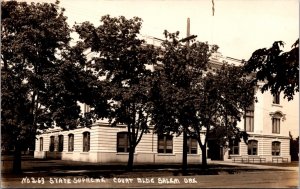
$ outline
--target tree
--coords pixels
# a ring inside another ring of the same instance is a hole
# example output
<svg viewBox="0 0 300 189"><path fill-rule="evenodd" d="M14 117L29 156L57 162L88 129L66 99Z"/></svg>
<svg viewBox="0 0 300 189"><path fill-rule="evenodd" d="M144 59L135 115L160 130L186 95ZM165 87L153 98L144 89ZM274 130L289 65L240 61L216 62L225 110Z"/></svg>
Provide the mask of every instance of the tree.
<svg viewBox="0 0 300 189"><path fill-rule="evenodd" d="M289 132L290 142L290 149L291 161L299 161L299 136L295 138L294 139L291 133L292 132Z"/></svg>
<svg viewBox="0 0 300 189"><path fill-rule="evenodd" d="M214 46L210 49L208 43L194 42L189 46L182 44L178 38L179 36L179 32L175 33L170 33L165 31L166 40L162 44L162 49L160 55L159 63L155 72L157 78L153 84L152 99L154 106L152 114L156 132L159 134L168 134L177 133L177 135L183 135L183 155L182 170L184 175L187 170L187 136L189 132L189 127L198 121L195 115L195 100L198 95L194 93L194 88L198 83L200 77L201 79L206 70L210 54L216 50L216 46Z"/></svg>
<svg viewBox="0 0 300 189"><path fill-rule="evenodd" d="M259 49L254 52L251 57L248 61L244 63L244 68L245 72L250 73L255 73L256 75L253 81L255 82L262 81L266 82L261 89L263 93L269 89L273 95L277 94L279 92L283 92L285 98L292 101L295 92L299 92L299 38L293 45L291 50L287 52L283 52L281 49L285 44L281 41L275 41L269 49L265 48Z"/></svg>
<svg viewBox="0 0 300 189"><path fill-rule="evenodd" d="M254 102L254 94L253 85L243 74L240 67L224 65L219 69L214 70L209 68L209 58L211 54L217 50L216 46L209 47L207 43L193 42L189 48L181 44L178 38L178 33L171 33L165 32L167 40L162 43L162 50L158 67L155 72L157 75L152 90L152 98L154 106L152 114L156 131L160 134L166 133L169 134L175 133L178 135L183 134L183 157L186 156L187 143L184 142L187 135L196 138L202 151L202 164L204 168L207 165L206 148L208 138L211 133L215 132L226 131L221 135L216 135L219 139L224 142L230 138L247 138L247 134L243 132L237 127L237 123L243 115L243 110ZM185 173L187 168L186 158L183 158L183 173Z"/></svg>
<svg viewBox="0 0 300 189"><path fill-rule="evenodd" d="M117 18L106 15L101 18L102 25L95 27L90 23L86 22L76 26L75 29L84 43L84 47L96 55L87 63L87 69L91 69L98 78L103 78L102 81L106 83L105 88L103 88L107 101L109 101L108 114L109 121L112 126L120 124L126 124L129 144L129 152L127 168L128 171L132 170L135 150L143 135L149 131L150 112L151 106L148 95L151 87L152 71L146 67L152 64L156 61L157 53L153 46L147 45L144 40L139 39L138 36L142 22L140 18L135 17L131 19L127 19L122 16ZM104 108L96 104L91 104L91 107L98 109ZM101 117L95 112L97 118Z"/></svg>
<svg viewBox="0 0 300 189"><path fill-rule="evenodd" d="M59 3L34 3L28 4L24 2L8 1L1 4L2 15L1 33L1 51L1 82L2 90L1 95L2 103L1 116L2 139L2 144L8 144L13 146L14 150L13 172L17 173L21 173L21 150L28 148L28 144L34 144L35 135L40 131L54 126L58 126L67 129L75 128L78 124L80 108L77 104L79 93L83 96L78 88L81 79L73 80L78 76L85 78L82 67L76 57L80 55L77 49L69 47L70 35L70 29L66 22L67 18L63 15L64 11L58 7Z"/></svg>
<svg viewBox="0 0 300 189"><path fill-rule="evenodd" d="M195 102L196 115L199 121L193 123L191 131L197 137L202 153L202 166L206 167L207 163L206 150L208 138L213 134L220 143L224 144L229 141L230 138L234 138L239 141L242 137L246 142L247 138L247 133L241 131L237 126L237 122L240 121L244 113L245 109L254 103L254 87L247 77L244 76L241 68L236 66L232 66L224 64L221 68L214 71L208 71L205 76L196 87L196 92L198 96Z"/></svg>

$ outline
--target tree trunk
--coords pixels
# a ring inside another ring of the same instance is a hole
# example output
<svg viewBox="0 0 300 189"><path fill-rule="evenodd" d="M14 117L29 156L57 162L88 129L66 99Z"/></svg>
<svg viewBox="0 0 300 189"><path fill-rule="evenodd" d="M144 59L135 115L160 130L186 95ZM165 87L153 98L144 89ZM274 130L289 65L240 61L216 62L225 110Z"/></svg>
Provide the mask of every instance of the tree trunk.
<svg viewBox="0 0 300 189"><path fill-rule="evenodd" d="M129 150L128 163L127 164L126 171L132 171L133 167L134 156L135 148L131 146Z"/></svg>
<svg viewBox="0 0 300 189"><path fill-rule="evenodd" d="M206 142L205 144L201 146L202 156L202 168L206 168L207 166L207 155L206 146Z"/></svg>
<svg viewBox="0 0 300 189"><path fill-rule="evenodd" d="M21 165L21 146L18 141L17 144L15 146L13 161L13 173L16 174L20 174L22 172Z"/></svg>
<svg viewBox="0 0 300 189"><path fill-rule="evenodd" d="M185 130L183 133L183 149L182 164L182 173L183 175L187 175L187 149L188 151L187 146L187 134Z"/></svg>

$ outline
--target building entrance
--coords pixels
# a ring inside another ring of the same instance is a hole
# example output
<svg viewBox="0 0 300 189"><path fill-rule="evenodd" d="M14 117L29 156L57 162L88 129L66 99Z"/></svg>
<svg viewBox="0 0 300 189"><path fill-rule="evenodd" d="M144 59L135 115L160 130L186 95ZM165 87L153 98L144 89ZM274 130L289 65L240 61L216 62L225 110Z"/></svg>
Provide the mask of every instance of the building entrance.
<svg viewBox="0 0 300 189"><path fill-rule="evenodd" d="M218 144L216 140L208 140L208 153L207 151L208 155L208 159L209 158L212 160L219 160L223 161L224 159L223 151L223 147L222 147Z"/></svg>

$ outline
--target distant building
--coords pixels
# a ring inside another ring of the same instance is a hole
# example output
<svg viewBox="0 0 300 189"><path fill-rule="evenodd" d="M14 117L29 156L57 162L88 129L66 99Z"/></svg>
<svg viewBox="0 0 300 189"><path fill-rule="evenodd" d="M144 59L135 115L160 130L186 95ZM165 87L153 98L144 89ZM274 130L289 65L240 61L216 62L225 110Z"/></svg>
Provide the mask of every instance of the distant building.
<svg viewBox="0 0 300 189"><path fill-rule="evenodd" d="M241 142L230 141L228 148L218 145L218 143L212 139L208 141L208 160L219 160L239 162L253 162L257 163L262 162L290 162L291 158L289 150L290 146L289 132L291 128L299 125L299 119L294 117L299 113L293 114L298 110L299 98L296 94L293 102L288 102L279 94L274 96L267 92L261 94L260 89L263 83L260 83L256 88L256 96L259 102L252 105L254 106L248 108L243 119L238 123L238 127L245 131L249 134L248 144ZM107 121L103 120L99 120L90 128L79 128L74 130L64 131L57 129L50 129L43 133L37 136L34 155L35 158L53 158L66 160L108 163L127 162L128 158L128 150L127 127L121 125L114 127L109 126ZM182 136L169 136L165 135L159 136L152 132L144 134L136 149L134 163L182 163ZM197 163L201 161L201 150L196 140L192 138L188 138L188 163ZM219 53L215 53L210 60L210 64L215 67L221 66L224 61L230 64L239 65L242 61L232 58L223 56ZM160 44L161 40L147 37L147 41L153 40L153 44ZM89 107L85 105L81 105L83 113L89 111Z"/></svg>

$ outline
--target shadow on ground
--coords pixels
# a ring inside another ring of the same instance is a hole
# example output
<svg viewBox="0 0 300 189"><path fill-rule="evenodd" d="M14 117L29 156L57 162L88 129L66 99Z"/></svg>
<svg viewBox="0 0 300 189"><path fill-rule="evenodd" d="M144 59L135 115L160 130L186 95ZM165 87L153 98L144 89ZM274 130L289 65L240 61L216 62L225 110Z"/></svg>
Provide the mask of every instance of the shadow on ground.
<svg viewBox="0 0 300 189"><path fill-rule="evenodd" d="M83 162L79 162L60 160L52 160L36 159L26 156L28 157L23 157L22 166L23 173L17 177L24 175L52 177L68 177L72 176L91 177L106 177L104 178L121 177L131 178L138 177L150 177L157 176L155 177L166 176L182 176L181 164L147 165L142 164L134 165L133 171L129 172L125 171L126 169L126 162L124 165L114 164L106 165L102 165L98 163ZM205 169L201 167L201 165L193 164L188 166L188 173L184 175L192 176L197 175L213 175L234 174L238 174L242 172L261 171L265 171L268 169L260 169L240 166L222 165L213 164L209 165ZM16 176L8 172L2 173L2 177L7 178L15 177ZM4 167L8 165L11 161L7 160L4 163Z"/></svg>

